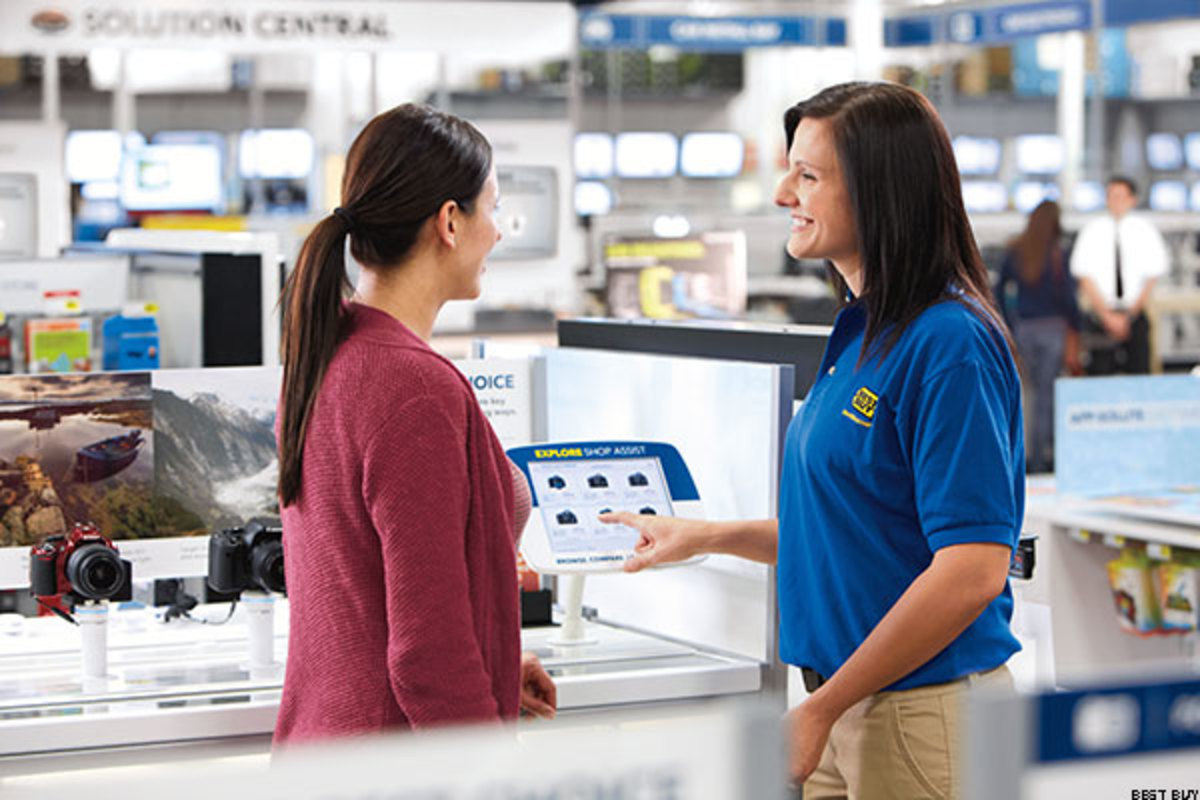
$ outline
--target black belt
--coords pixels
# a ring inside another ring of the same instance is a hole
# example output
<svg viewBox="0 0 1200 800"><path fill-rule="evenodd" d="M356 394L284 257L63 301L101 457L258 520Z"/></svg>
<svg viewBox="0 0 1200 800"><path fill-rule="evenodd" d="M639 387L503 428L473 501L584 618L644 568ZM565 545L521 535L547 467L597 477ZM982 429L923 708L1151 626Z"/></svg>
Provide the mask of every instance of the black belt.
<svg viewBox="0 0 1200 800"><path fill-rule="evenodd" d="M827 682L827 678L811 668L805 667L800 667L801 672L806 691L810 694L814 692Z"/></svg>

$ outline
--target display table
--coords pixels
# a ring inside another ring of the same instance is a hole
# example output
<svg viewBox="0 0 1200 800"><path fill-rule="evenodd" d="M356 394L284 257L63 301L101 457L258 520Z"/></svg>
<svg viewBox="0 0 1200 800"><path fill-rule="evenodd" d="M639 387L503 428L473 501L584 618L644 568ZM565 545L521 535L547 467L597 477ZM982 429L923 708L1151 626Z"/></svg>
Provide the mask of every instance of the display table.
<svg viewBox="0 0 1200 800"><path fill-rule="evenodd" d="M277 602L275 656L280 665L262 670L250 670L243 606L225 626L176 621L164 625L147 609L112 611L110 625L108 679L86 686L81 677L78 630L56 618L10 619L0 638L0 775L59 768L68 753L71 768L136 762L146 756L139 749L168 746L178 751L219 742L237 745L241 752L267 752L279 702L287 647L287 602ZM565 647L550 644L556 628L524 630L523 647L537 654L558 685L559 710L564 713L755 692L762 686L762 663L616 627L591 622L588 633L593 644ZM227 606L201 606L192 615L216 620L224 617Z"/></svg>

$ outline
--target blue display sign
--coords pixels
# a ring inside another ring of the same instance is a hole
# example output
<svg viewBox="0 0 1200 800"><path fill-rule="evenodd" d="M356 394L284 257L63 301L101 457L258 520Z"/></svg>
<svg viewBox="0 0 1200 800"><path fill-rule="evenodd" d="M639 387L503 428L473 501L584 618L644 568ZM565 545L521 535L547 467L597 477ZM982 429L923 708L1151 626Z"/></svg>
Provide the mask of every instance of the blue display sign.
<svg viewBox="0 0 1200 800"><path fill-rule="evenodd" d="M1036 760L1043 763L1110 757L1136 753L1156 752L1200 747L1200 680L1049 694L1037 698L1037 737Z"/></svg>
<svg viewBox="0 0 1200 800"><path fill-rule="evenodd" d="M721 17L614 15L594 13L582 16L580 20L580 43L584 49L643 49L657 45L667 45L694 51L736 52L752 47L846 45L846 24L844 19L831 17L787 16L747 17Z"/></svg>
<svg viewBox="0 0 1200 800"><path fill-rule="evenodd" d="M1093 23L1090 0L1063 0L1059 2L1046 2L972 10L953 11L941 16L898 17L885 21L885 45L890 46L909 46L926 45L941 41L964 44L981 44L1010 41L1029 36L1090 28Z"/></svg>

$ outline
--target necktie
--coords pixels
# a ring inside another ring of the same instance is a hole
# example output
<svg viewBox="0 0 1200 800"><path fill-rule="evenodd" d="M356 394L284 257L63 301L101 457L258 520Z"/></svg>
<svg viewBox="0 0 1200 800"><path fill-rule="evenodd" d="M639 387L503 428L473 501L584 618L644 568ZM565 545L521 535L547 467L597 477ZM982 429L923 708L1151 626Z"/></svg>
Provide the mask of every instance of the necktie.
<svg viewBox="0 0 1200 800"><path fill-rule="evenodd" d="M1115 266L1115 295L1117 300L1122 300L1124 292L1121 262L1121 252L1118 227L1114 225L1114 236L1115 256L1114 260Z"/></svg>

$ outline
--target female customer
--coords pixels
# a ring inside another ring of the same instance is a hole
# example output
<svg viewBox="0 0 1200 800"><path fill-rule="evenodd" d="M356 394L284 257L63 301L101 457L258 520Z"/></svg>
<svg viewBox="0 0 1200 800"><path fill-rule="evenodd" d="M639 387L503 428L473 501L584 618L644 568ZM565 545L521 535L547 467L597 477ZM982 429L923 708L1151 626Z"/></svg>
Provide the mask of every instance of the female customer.
<svg viewBox="0 0 1200 800"><path fill-rule="evenodd" d="M1006 574L1023 513L1024 485L1020 387L1007 332L996 308L961 199L959 179L949 139L933 108L920 94L898 85L854 83L830 87L785 113L790 168L779 185L775 201L790 210L789 253L798 258L827 258L838 295L845 299L827 345L820 373L787 433L778 520L709 523L617 514L604 519L636 526L642 538L627 570L715 551L777 564L782 659L801 668L811 695L789 714L791 777L804 783L804 798L914 798L955 796L959 787L957 703L967 684L980 680L1009 682L1004 663L1019 646L1009 630L1012 602Z"/></svg>
<svg viewBox="0 0 1200 800"><path fill-rule="evenodd" d="M1068 258L1061 244L1060 210L1057 203L1047 200L1038 205L1031 214L1025 230L1011 244L1005 255L1000 274L997 297L1013 330L1033 402L1032 425L1026 459L1030 474L1053 470L1054 382L1065 367L1072 374L1082 374L1078 344L1079 318L1075 282L1068 268Z"/></svg>
<svg viewBox="0 0 1200 800"><path fill-rule="evenodd" d="M305 242L284 292L283 384L278 427L281 502L291 621L287 669L275 736L276 744L385 730L514 718L522 706L539 714L553 714L554 686L535 659L521 657L515 551L519 506L528 514L528 489L511 466L463 376L428 346L436 314L447 300L477 298L486 256L500 237L493 215L498 199L490 145L470 123L428 108L406 104L373 118L356 139L348 153L340 208L317 224ZM346 242L362 273L349 303L344 258Z"/></svg>

